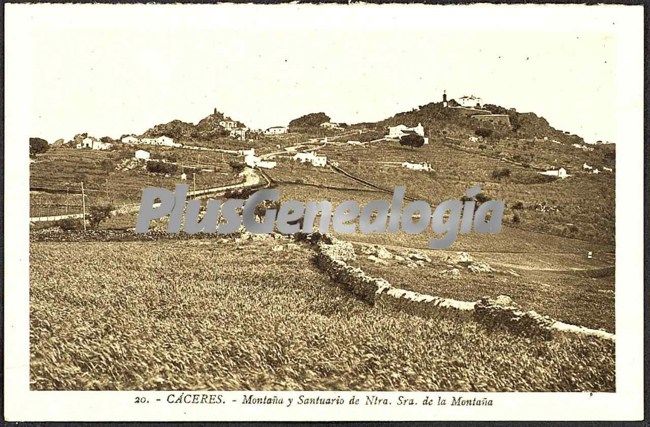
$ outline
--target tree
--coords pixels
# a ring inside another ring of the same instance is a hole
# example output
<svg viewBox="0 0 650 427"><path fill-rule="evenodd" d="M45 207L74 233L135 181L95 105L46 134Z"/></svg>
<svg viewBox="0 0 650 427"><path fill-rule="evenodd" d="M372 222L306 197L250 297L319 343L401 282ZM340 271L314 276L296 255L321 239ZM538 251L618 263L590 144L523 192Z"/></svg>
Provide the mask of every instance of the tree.
<svg viewBox="0 0 650 427"><path fill-rule="evenodd" d="M233 171L233 172L238 173L242 172L245 168L246 164L240 161L234 160L229 160L229 165Z"/></svg>
<svg viewBox="0 0 650 427"><path fill-rule="evenodd" d="M492 135L493 131L492 129L486 128L480 128L475 130L475 135L481 137L486 138Z"/></svg>
<svg viewBox="0 0 650 427"><path fill-rule="evenodd" d="M98 206L94 206L90 207L88 216L88 220L91 228L96 228L99 224L105 220L110 217L113 206L109 205L102 205Z"/></svg>
<svg viewBox="0 0 650 427"><path fill-rule="evenodd" d="M169 174L174 174L177 170L177 165L172 163L168 163L156 161L149 161L146 165L147 171L154 173Z"/></svg>
<svg viewBox="0 0 650 427"><path fill-rule="evenodd" d="M30 156L34 156L38 154L46 152L49 148L49 144L46 140L41 138L34 137L29 139Z"/></svg>
<svg viewBox="0 0 650 427"><path fill-rule="evenodd" d="M263 203L258 204L255 208L255 216L261 220L266 214L267 210L274 210L279 211L280 207L280 201L266 201Z"/></svg>
<svg viewBox="0 0 650 427"><path fill-rule="evenodd" d="M412 148L418 148L423 146L424 144L424 137L421 136L417 134L408 134L406 135L401 137L400 140L400 144L405 146L409 146Z"/></svg>

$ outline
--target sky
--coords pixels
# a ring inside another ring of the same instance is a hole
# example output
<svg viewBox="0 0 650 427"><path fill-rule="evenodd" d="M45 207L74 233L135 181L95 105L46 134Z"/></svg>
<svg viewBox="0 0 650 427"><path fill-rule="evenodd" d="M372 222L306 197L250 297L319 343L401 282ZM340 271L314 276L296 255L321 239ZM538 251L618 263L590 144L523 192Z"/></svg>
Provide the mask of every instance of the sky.
<svg viewBox="0 0 650 427"><path fill-rule="evenodd" d="M350 123L379 120L440 99L445 89L450 99L473 93L487 102L543 115L554 127L583 136L587 141L616 140L615 108L622 102L617 91L618 32L627 22L622 7L514 6L263 6L243 5L195 6L91 5L7 5L6 61L16 61L31 93L24 98L31 115L30 134L52 141L85 132L97 137L141 133L156 124L178 119L195 123L216 109L256 129L285 124L302 114L324 111L335 121Z"/></svg>

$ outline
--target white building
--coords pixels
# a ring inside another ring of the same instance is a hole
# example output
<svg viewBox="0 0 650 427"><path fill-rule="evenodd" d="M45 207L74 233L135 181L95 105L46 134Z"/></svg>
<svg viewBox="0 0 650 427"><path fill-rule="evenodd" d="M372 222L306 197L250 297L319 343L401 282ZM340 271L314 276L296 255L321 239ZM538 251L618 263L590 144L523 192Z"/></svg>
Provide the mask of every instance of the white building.
<svg viewBox="0 0 650 427"><path fill-rule="evenodd" d="M326 166L327 162L327 158L324 156L318 156L310 152L307 153L298 153L292 157L293 159L302 163L308 162L317 167L322 167Z"/></svg>
<svg viewBox="0 0 650 427"><path fill-rule="evenodd" d="M242 150L240 150L237 152L241 155L246 156L252 155L253 157L255 154L255 150L254 148L250 148L251 149Z"/></svg>
<svg viewBox="0 0 650 427"><path fill-rule="evenodd" d="M219 122L219 125L226 129L226 130L231 131L237 128L238 126L237 122L230 120L223 120Z"/></svg>
<svg viewBox="0 0 650 427"><path fill-rule="evenodd" d="M540 172L540 174L550 176L559 177L557 178L563 179L569 176L567 173L566 169L562 168L557 169L559 170L549 170L542 172Z"/></svg>
<svg viewBox="0 0 650 427"><path fill-rule="evenodd" d="M145 144L165 146L174 147L180 147L181 145L182 144L175 143L173 139L169 137L165 136L158 136L160 137L152 138L142 138L141 143Z"/></svg>
<svg viewBox="0 0 650 427"><path fill-rule="evenodd" d="M251 168L258 168L271 169L275 167L278 163L271 161L263 161L261 158L249 153L245 156L244 161L247 166Z"/></svg>
<svg viewBox="0 0 650 427"><path fill-rule="evenodd" d="M129 144L136 144L140 143L140 140L134 136L132 135L128 135L130 136L123 137L121 140L122 143Z"/></svg>
<svg viewBox="0 0 650 427"><path fill-rule="evenodd" d="M392 127L389 127L389 131L388 136L390 138L400 138L406 135L410 132L414 132L419 135L424 137L424 129L420 122L418 125L414 127L410 128L403 124Z"/></svg>
<svg viewBox="0 0 650 427"><path fill-rule="evenodd" d="M150 153L144 150L137 150L136 152L135 150L134 157L135 159L148 160L150 159Z"/></svg>
<svg viewBox="0 0 650 427"><path fill-rule="evenodd" d="M275 126L269 128L264 131L265 134L270 135L284 134L288 132L288 128L287 127L279 126Z"/></svg>
<svg viewBox="0 0 650 427"><path fill-rule="evenodd" d="M420 171L431 171L433 170L430 164L428 163L419 163L403 162L401 166L411 170Z"/></svg>
<svg viewBox="0 0 650 427"><path fill-rule="evenodd" d="M592 147L590 147L583 145L575 143L571 145L573 146L573 147L581 149L584 151L592 151L595 149Z"/></svg>
<svg viewBox="0 0 650 427"><path fill-rule="evenodd" d="M76 148L89 148L95 150L107 150L111 148L112 144L103 142L91 137L87 137L82 140L82 142L76 145Z"/></svg>
<svg viewBox="0 0 650 427"><path fill-rule="evenodd" d="M593 168L593 167L589 165L585 162L584 164L583 162L583 170L592 170Z"/></svg>
<svg viewBox="0 0 650 427"><path fill-rule="evenodd" d="M420 122L418 125L410 128L405 125L400 125L389 127L389 132L386 138L391 139L399 139L404 136L414 133L424 138L424 144L428 144L429 142L428 138L424 137L424 129Z"/></svg>
<svg viewBox="0 0 650 427"><path fill-rule="evenodd" d="M481 98L477 97L473 95L466 95L456 100L460 106L469 108L473 108L480 107L481 105Z"/></svg>
<svg viewBox="0 0 650 427"><path fill-rule="evenodd" d="M336 130L342 130L343 128L337 123L328 122L324 122L320 124L321 129L322 128Z"/></svg>
<svg viewBox="0 0 650 427"><path fill-rule="evenodd" d="M246 128L237 128L230 131L230 137L233 138L240 140L245 140L246 138L246 134L249 130Z"/></svg>
<svg viewBox="0 0 650 427"><path fill-rule="evenodd" d="M187 176L185 172L183 172L182 174L181 172L180 179L184 181L187 180Z"/></svg>
<svg viewBox="0 0 650 427"><path fill-rule="evenodd" d="M603 167L603 170L609 172L613 172L613 169L608 167Z"/></svg>

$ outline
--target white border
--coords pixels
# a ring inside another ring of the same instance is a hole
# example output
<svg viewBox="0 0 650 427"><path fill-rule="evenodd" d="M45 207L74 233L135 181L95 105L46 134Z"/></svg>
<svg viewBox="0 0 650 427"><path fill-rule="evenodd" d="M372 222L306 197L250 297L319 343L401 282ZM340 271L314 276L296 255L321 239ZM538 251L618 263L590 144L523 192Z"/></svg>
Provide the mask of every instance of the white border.
<svg viewBox="0 0 650 427"><path fill-rule="evenodd" d="M476 420L637 420L643 418L643 59L643 7L621 6L409 6L413 8L435 7L458 18L479 14L485 30L492 28L529 29L532 21L527 19L525 27L517 17L534 14L541 28L554 18L562 17L580 28L595 29L605 21L617 23L611 30L616 41L617 137L616 274L616 393L583 393L373 393L381 395L448 396L490 397L495 402L493 407L428 407L367 406L335 408L325 406L281 408L271 406L134 404L134 396L145 395L151 400L166 399L168 392L41 392L29 390L29 188L27 139L30 131L31 112L29 29L37 21L52 8L74 8L75 12L100 8L106 13L116 13L120 8L143 9L172 20L182 14L207 14L203 25L214 25L209 6L75 5L23 5L7 4L5 10L5 265L5 418L10 421L166 420L170 421L213 420ZM391 16L405 11L406 6L354 6L344 9L340 6L282 6L220 5L220 11L256 17L251 21L267 26L269 9L284 14L316 13L323 19L333 19L348 11L353 11L344 21L374 25L372 17ZM296 392L255 392L255 395L280 395L361 396L359 392L300 393ZM245 392L226 392L224 397L240 399ZM62 27L76 25L73 19L60 21ZM476 8L486 8L480 15ZM295 20L298 28L303 20Z"/></svg>

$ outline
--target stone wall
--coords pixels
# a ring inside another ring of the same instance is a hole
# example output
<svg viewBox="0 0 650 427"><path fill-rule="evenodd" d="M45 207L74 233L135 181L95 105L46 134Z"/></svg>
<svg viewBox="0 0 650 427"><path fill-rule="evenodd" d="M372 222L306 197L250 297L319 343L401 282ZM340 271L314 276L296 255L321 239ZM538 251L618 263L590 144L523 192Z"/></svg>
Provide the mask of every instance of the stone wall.
<svg viewBox="0 0 650 427"><path fill-rule="evenodd" d="M615 335L604 331L591 329L580 326L566 324L532 311L524 311L507 296L500 296L494 299L485 297L475 302L462 301L423 294L394 287L384 279L371 277L359 268L347 264L357 258L352 243L337 240L328 236L314 235L315 236L303 238L313 244L316 250L316 265L340 286L370 304L382 309L401 311L426 318L447 317L451 316L476 321L489 327L506 329L519 335L540 337L551 340L554 332L559 331L586 335L614 341Z"/></svg>

